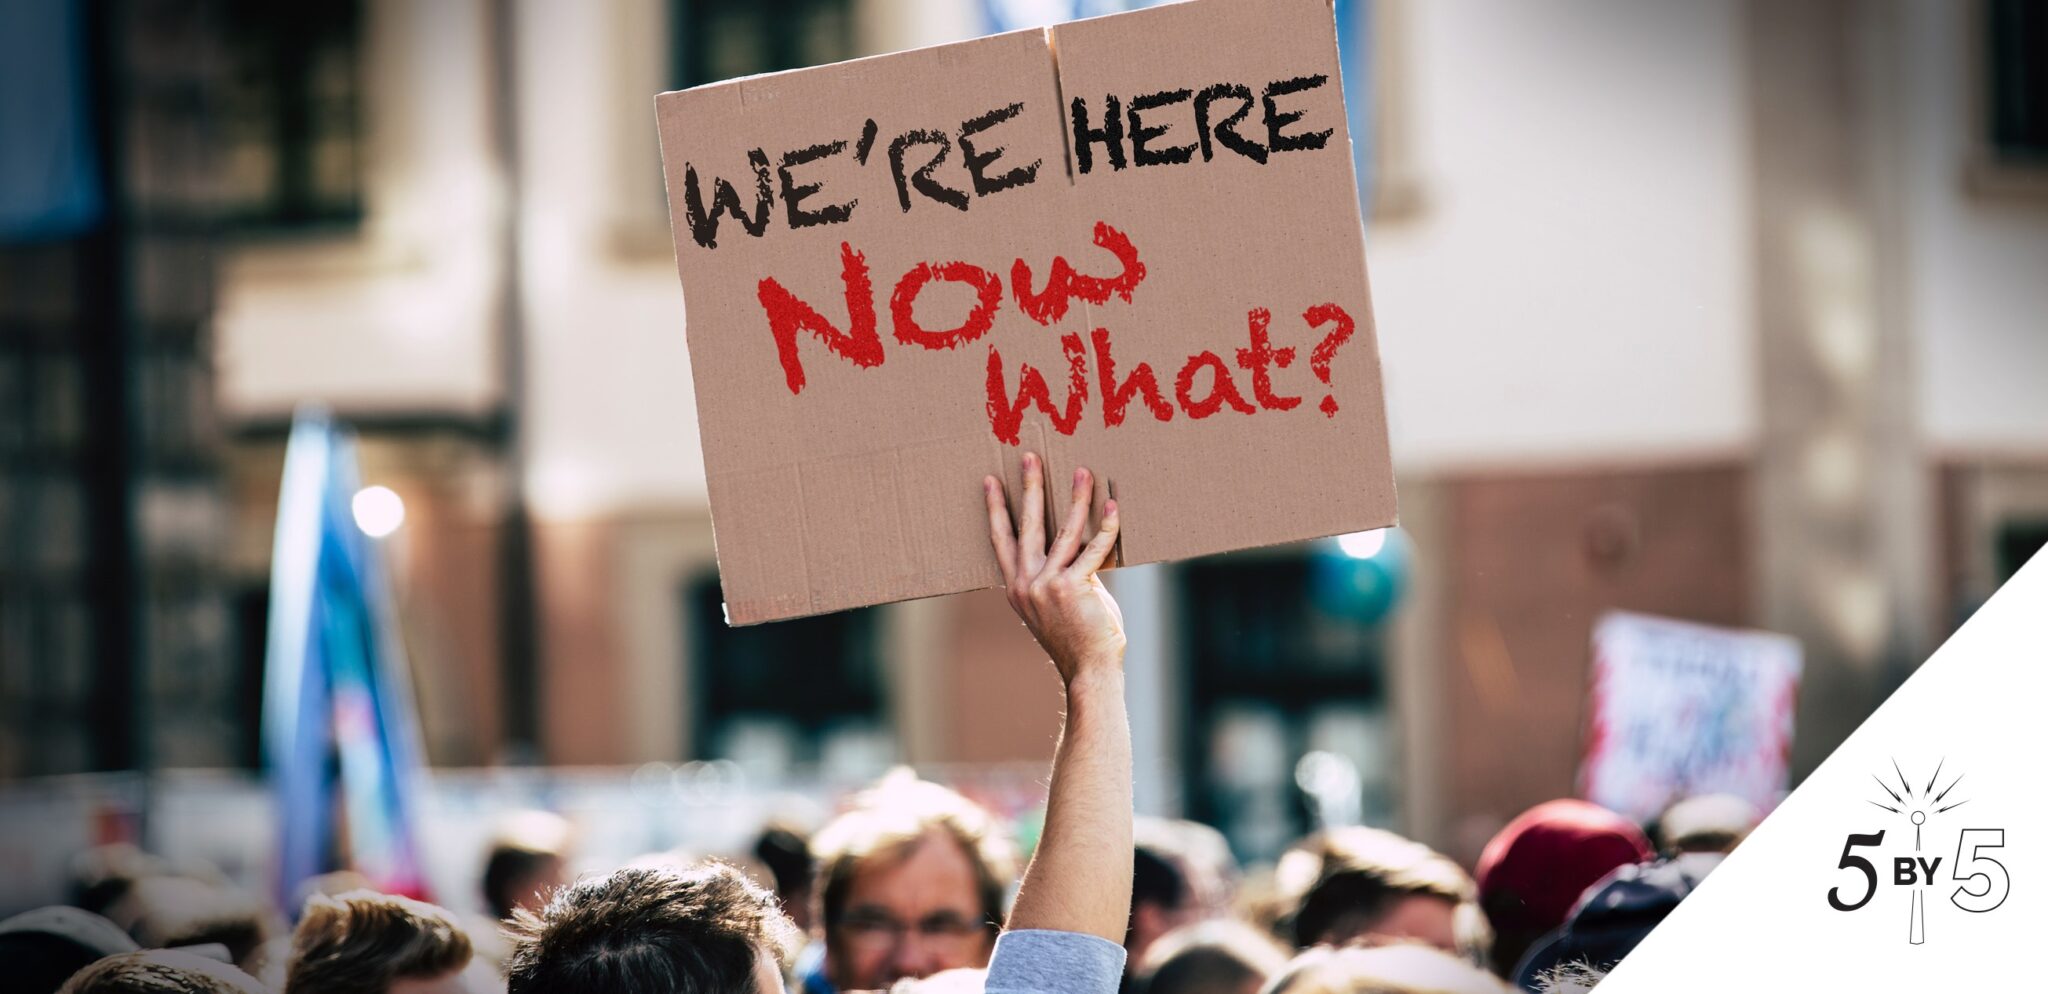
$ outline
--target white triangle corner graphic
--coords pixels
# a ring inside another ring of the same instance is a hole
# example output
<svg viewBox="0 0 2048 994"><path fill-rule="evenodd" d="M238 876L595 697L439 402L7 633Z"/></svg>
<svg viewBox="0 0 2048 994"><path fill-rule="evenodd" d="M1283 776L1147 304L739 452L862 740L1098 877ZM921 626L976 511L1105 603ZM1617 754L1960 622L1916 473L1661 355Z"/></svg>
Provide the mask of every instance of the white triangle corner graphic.
<svg viewBox="0 0 2048 994"><path fill-rule="evenodd" d="M2048 991L2041 949L2048 936L2048 552L2036 555L1806 779L1722 865L1598 986L1601 994L1756 991Z"/></svg>

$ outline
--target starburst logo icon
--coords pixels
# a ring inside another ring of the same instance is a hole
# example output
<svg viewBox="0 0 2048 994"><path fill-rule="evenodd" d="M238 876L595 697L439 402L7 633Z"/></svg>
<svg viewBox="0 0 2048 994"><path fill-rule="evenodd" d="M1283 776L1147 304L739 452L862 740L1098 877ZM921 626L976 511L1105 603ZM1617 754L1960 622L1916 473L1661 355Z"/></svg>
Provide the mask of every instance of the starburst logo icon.
<svg viewBox="0 0 2048 994"><path fill-rule="evenodd" d="M1948 800L1955 788L1963 780L1963 774L1957 773L1946 787L1936 790L1946 759L1940 761L1924 787L1916 792L1894 757L1892 763L1899 787L1896 792L1882 776L1872 773L1872 778L1890 800L1891 805L1873 799L1869 803L1895 815L1904 815L1913 826L1915 871L1910 876L1900 875L1899 882L1922 882L1912 890L1909 924L1909 942L1917 945L1925 942L1925 884L1932 884L1939 857L1929 864L1918 855L1923 851L1922 831L1931 814L1944 814L1967 803L1966 799ZM1925 870L1924 878L1917 870Z"/></svg>
<svg viewBox="0 0 2048 994"><path fill-rule="evenodd" d="M1917 796L1894 758L1892 762L1903 795L1892 790L1889 784L1875 774L1871 776L1895 804L1886 804L1876 801L1870 803L1894 814L1906 814L1915 828L1915 851L1920 850L1920 827L1924 825L1930 813L1946 813L1968 802L1961 799L1944 804L1954 787L1961 782L1963 775L1959 774L1937 794L1934 789L1945 764L1945 757L1937 766L1924 789Z"/></svg>

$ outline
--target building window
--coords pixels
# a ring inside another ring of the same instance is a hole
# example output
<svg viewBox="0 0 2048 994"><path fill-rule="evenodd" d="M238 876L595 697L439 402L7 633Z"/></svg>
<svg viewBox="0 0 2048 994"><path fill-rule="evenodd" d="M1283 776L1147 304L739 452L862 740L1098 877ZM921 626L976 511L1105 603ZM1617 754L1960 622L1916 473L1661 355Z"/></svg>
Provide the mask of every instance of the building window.
<svg viewBox="0 0 2048 994"><path fill-rule="evenodd" d="M801 771L860 778L878 771L893 759L893 743L885 719L879 643L879 610L871 608L747 627L731 627L724 622L722 594L715 576L691 584L685 593L692 637L693 757L733 760L750 773L774 779Z"/></svg>
<svg viewBox="0 0 2048 994"><path fill-rule="evenodd" d="M1974 65L1976 99L1972 155L1965 168L1966 187L1974 194L1995 198L2048 199L2048 7L2035 0L1983 0L1978 12L1976 61Z"/></svg>
<svg viewBox="0 0 2048 994"><path fill-rule="evenodd" d="M1996 583L2001 586L2015 575L2019 569L2048 546L2048 516L2006 521L1998 527L1995 539L1995 555Z"/></svg>
<svg viewBox="0 0 2048 994"><path fill-rule="evenodd" d="M849 0L678 0L674 10L673 78L680 89L737 77L839 62L854 57L852 12Z"/></svg>
<svg viewBox="0 0 2048 994"><path fill-rule="evenodd" d="M1180 568L1184 645L1188 647L1188 716L1183 746L1189 816L1218 826L1245 860L1271 859L1300 834L1319 826L1318 804L1302 781L1337 779L1339 811L1321 811L1341 822L1386 823L1393 815L1391 735L1384 667L1384 629L1355 603L1354 560L1312 551L1267 556L1241 555L1191 562ZM1349 771L1355 771L1356 793L1350 792Z"/></svg>
<svg viewBox="0 0 2048 994"><path fill-rule="evenodd" d="M362 4L348 0L299 5L247 0L231 0L223 9L227 67L219 113L222 194L227 219L241 227L255 229L295 229L353 224L362 215L361 75L360 58Z"/></svg>
<svg viewBox="0 0 2048 994"><path fill-rule="evenodd" d="M1988 138L1993 155L2001 162L2038 167L2048 165L2048 7L2035 0L1991 0L1987 5L1988 18L1985 57Z"/></svg>

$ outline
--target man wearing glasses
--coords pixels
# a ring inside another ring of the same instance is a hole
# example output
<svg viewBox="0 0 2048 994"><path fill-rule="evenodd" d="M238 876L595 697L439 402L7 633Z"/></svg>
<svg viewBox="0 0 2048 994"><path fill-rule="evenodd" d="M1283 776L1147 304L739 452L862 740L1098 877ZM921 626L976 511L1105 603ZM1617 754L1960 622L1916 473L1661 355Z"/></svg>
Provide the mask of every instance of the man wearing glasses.
<svg viewBox="0 0 2048 994"><path fill-rule="evenodd" d="M800 968L806 994L885 989L901 978L921 978L946 969L985 967L1002 919L1004 895L1014 878L1014 856L997 823L987 812L949 789L899 771L856 799L855 806L821 830L812 843L819 860L818 890L825 936L824 959Z"/></svg>

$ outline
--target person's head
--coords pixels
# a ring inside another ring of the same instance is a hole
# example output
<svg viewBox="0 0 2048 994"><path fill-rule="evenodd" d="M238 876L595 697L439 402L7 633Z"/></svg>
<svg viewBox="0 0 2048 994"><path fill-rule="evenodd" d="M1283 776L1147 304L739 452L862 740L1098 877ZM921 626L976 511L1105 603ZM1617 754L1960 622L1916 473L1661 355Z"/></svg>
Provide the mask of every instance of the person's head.
<svg viewBox="0 0 2048 994"><path fill-rule="evenodd" d="M137 950L136 941L109 920L80 908L52 906L27 911L0 922L0 964L5 964L9 989L31 994L53 994L76 972L101 958Z"/></svg>
<svg viewBox="0 0 2048 994"><path fill-rule="evenodd" d="M363 890L332 897L318 896L309 899L294 933L286 971L284 994L440 994L462 990L461 975L473 955L470 939L447 911L415 900Z"/></svg>
<svg viewBox="0 0 2048 994"><path fill-rule="evenodd" d="M233 966L186 951L157 949L125 953L103 959L74 975L61 989L61 994L264 994L265 989L252 977Z"/></svg>
<svg viewBox="0 0 2048 994"><path fill-rule="evenodd" d="M1127 951L1129 967L1134 969L1152 944L1164 934L1197 918L1198 910L1190 887L1176 854L1157 843L1139 842L1134 848L1134 858L1131 917L1124 944Z"/></svg>
<svg viewBox="0 0 2048 994"><path fill-rule="evenodd" d="M1754 805L1739 797L1727 794L1708 794L1690 797L1675 803L1658 819L1659 833L1665 851L1673 853L1727 853L1733 850L1761 820L1761 814Z"/></svg>
<svg viewBox="0 0 2048 994"><path fill-rule="evenodd" d="M150 877L168 875L172 872L165 861L149 854L129 843L114 843L90 847L73 857L70 878L71 897L69 904L103 916L126 896L138 881Z"/></svg>
<svg viewBox="0 0 2048 994"><path fill-rule="evenodd" d="M1537 976L1532 989L1537 994L1590 994L1599 982L1605 979L1607 971L1582 964L1570 964L1552 969Z"/></svg>
<svg viewBox="0 0 2048 994"><path fill-rule="evenodd" d="M1241 870L1223 834L1211 826L1189 820L1140 816L1133 821L1135 844L1169 857L1185 881L1192 906L1190 912L1193 918L1225 917L1231 914L1241 877Z"/></svg>
<svg viewBox="0 0 2048 994"><path fill-rule="evenodd" d="M1574 963L1602 971L1611 969L1669 915L1724 858L1720 853L1685 853L1673 858L1620 867L1586 890L1563 927L1534 946L1519 962L1512 977L1524 988L1538 989L1538 980Z"/></svg>
<svg viewBox="0 0 2048 994"><path fill-rule="evenodd" d="M1616 868L1648 859L1653 853L1647 839L1633 821L1586 801L1565 799L1547 802L1524 812L1495 835L1482 852L1476 873L1482 907L1495 932L1492 966L1504 976L1511 972L1534 942L1562 924L1585 889Z"/></svg>
<svg viewBox="0 0 2048 994"><path fill-rule="evenodd" d="M1511 989L1497 978L1465 960L1436 949L1420 945L1402 944L1370 948L1352 947L1337 949L1321 947L1302 953L1266 989L1264 994L1511 994Z"/></svg>
<svg viewBox="0 0 2048 994"><path fill-rule="evenodd" d="M777 895L782 900L784 909L800 930L808 932L811 924L810 908L815 864L806 835L787 824L776 822L763 827L751 853L773 876Z"/></svg>
<svg viewBox="0 0 2048 994"><path fill-rule="evenodd" d="M985 966L1001 921L1004 895L1014 875L1014 854L993 818L983 809L944 787L897 773L856 800L855 806L822 829L812 843L818 859L817 903L826 941L825 975L838 990L882 989L905 977L921 977L952 968Z"/></svg>
<svg viewBox="0 0 2048 994"><path fill-rule="evenodd" d="M1286 875L1311 878L1291 914L1293 940L1298 948L1416 942L1479 961L1489 937L1476 907L1476 888L1469 876L1450 859L1421 844L1390 832L1368 828L1346 828L1327 831L1287 856L1301 866L1283 866ZM1308 862L1315 864L1312 876L1304 870Z"/></svg>
<svg viewBox="0 0 2048 994"><path fill-rule="evenodd" d="M224 947L235 964L250 966L272 933L272 914L264 903L232 887L187 876L166 876L140 878L108 912L108 917L123 925L143 948L163 948L217 944Z"/></svg>
<svg viewBox="0 0 2048 994"><path fill-rule="evenodd" d="M514 949L507 968L508 994L635 994L651 990L679 994L779 994L783 989L778 962L793 951L801 936L781 911L775 896L724 864L711 862L686 870L662 868L628 868L577 882L555 892L541 912L517 912L511 922Z"/></svg>
<svg viewBox="0 0 2048 994"><path fill-rule="evenodd" d="M545 904L549 893L567 882L567 850L573 830L569 822L557 814L531 809L510 815L501 825L490 846L482 876L482 889L487 907L495 918L508 919L519 909L535 910Z"/></svg>
<svg viewBox="0 0 2048 994"><path fill-rule="evenodd" d="M1284 970L1288 954L1276 941L1250 925L1227 919L1215 919L1192 924L1169 932L1153 943L1144 957L1133 967L1134 988L1142 994L1257 994L1267 981Z"/></svg>

